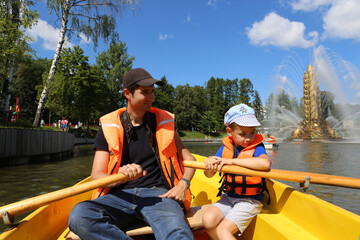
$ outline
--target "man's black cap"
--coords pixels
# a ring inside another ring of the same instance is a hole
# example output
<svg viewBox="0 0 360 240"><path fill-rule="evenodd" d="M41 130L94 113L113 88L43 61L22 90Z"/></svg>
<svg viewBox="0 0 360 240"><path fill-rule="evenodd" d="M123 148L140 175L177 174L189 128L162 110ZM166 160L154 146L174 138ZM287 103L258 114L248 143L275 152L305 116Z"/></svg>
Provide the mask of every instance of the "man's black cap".
<svg viewBox="0 0 360 240"><path fill-rule="evenodd" d="M123 78L123 88L127 88L131 85L135 83L141 86L150 86L154 84L156 84L160 86L164 86L164 82L154 79L147 71L142 68L134 68L136 69L132 69L125 74Z"/></svg>

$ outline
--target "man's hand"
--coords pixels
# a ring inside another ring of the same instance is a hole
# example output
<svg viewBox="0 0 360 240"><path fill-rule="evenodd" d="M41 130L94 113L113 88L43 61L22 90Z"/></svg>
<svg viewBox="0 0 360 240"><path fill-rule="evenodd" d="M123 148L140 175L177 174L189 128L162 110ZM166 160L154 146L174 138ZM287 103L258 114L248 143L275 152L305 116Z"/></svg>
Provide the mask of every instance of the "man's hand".
<svg viewBox="0 0 360 240"><path fill-rule="evenodd" d="M146 175L147 173L148 172L144 171L140 165L136 164L132 163L134 164L128 164L121 167L119 169L118 173L122 173L128 178L128 182L129 181L135 180L141 177Z"/></svg>
<svg viewBox="0 0 360 240"><path fill-rule="evenodd" d="M159 197L170 198L182 203L185 200L186 196L186 191L188 187L186 182L182 180L180 180L180 181L176 186L171 189L166 193L162 195L159 195Z"/></svg>

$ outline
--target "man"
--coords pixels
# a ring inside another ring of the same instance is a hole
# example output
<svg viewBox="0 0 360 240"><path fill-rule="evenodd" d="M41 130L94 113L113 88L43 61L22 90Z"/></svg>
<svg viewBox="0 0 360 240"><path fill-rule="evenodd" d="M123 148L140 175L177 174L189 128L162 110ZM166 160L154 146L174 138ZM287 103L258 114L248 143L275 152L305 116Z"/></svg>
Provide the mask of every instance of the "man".
<svg viewBox="0 0 360 240"><path fill-rule="evenodd" d="M80 203L75 206L69 217L69 228L82 239L131 239L122 231L140 220L150 225L157 239L193 239L192 232L186 223L182 208L188 209L191 199L189 188L195 170L190 168L183 168L181 160L196 160L185 147L175 130L174 117L170 112L150 107L155 100L154 96L155 84L162 86L164 83L153 78L148 72L141 68L135 68L126 73L123 79L123 92L127 100L127 107L119 109L100 118L101 126L95 139L94 148L96 149L91 176L93 180L105 177L111 174L122 173L127 177L128 182L118 182L102 188L95 190L93 196L94 200Z"/></svg>

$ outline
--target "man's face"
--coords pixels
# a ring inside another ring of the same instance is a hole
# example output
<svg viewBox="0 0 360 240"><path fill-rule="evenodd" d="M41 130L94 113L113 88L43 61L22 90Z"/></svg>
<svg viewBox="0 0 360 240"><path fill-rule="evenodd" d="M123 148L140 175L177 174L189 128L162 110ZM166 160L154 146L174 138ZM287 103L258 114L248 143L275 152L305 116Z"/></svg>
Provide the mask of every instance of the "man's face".
<svg viewBox="0 0 360 240"><path fill-rule="evenodd" d="M133 108L140 110L140 109L146 111L150 110L152 104L155 100L154 93L155 89L154 85L150 86L141 86L135 90L133 94L130 93L129 96L130 99L128 99L131 104Z"/></svg>

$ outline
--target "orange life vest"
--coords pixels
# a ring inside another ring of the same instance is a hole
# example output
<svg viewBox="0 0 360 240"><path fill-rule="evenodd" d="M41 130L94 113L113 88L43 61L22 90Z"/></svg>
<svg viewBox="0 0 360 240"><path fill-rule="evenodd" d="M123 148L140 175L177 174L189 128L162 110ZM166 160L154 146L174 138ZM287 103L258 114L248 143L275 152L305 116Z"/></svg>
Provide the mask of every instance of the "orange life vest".
<svg viewBox="0 0 360 240"><path fill-rule="evenodd" d="M156 138L161 166L162 174L165 177L169 187L171 188L178 184L182 177L184 169L182 163L183 161L178 154L174 139L175 133L174 115L166 111L152 107L148 112L155 113L156 117ZM121 164L123 150L124 134L124 129L120 120L120 114L124 112L127 108L121 108L100 118L100 120L105 138L108 144L109 152L109 160L106 164L107 174L117 174ZM99 197L108 193L111 188L99 188L93 191L92 199ZM186 210L189 209L191 201L191 194L189 188L186 194L186 198L183 204Z"/></svg>
<svg viewBox="0 0 360 240"><path fill-rule="evenodd" d="M227 192L233 194L235 193L242 196L251 196L256 195L260 193L265 190L265 183L266 179L264 178L251 176L231 174L226 173L223 177L223 182L219 190L219 195L222 192ZM230 159L235 158L244 158L253 157L256 146L260 144L264 140L264 136L259 134L255 134L255 138L251 145L245 148L240 152L238 156L236 156L236 148L233 141L230 137L226 137L223 139L224 149L223 147L222 157Z"/></svg>
<svg viewBox="0 0 360 240"><path fill-rule="evenodd" d="M267 142L270 143L276 143L275 137L273 136L271 136L267 138Z"/></svg>

